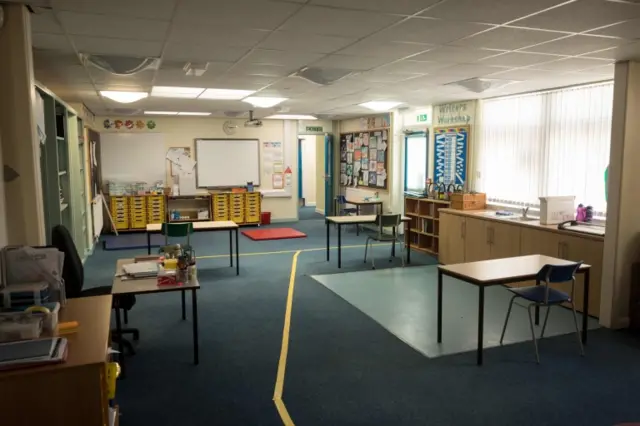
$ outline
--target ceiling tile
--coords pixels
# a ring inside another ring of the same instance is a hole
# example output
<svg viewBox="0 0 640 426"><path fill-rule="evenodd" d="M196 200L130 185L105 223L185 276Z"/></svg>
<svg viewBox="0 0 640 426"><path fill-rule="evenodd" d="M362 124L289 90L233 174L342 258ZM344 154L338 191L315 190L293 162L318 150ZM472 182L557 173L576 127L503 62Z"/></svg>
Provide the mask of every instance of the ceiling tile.
<svg viewBox="0 0 640 426"><path fill-rule="evenodd" d="M467 63L479 60L486 57L495 55L501 52L490 50L476 49L450 46L442 46L411 58L412 60L427 61L439 61L453 63Z"/></svg>
<svg viewBox="0 0 640 426"><path fill-rule="evenodd" d="M627 43L627 41L619 39L580 35L576 35L523 49L526 51L544 53L570 55L568 56L580 55L588 52L600 50L616 46Z"/></svg>
<svg viewBox="0 0 640 426"><path fill-rule="evenodd" d="M186 76L183 70L166 70L160 69L155 78L154 85L159 86L170 86L193 87L212 87L216 80L220 78L224 74L226 70L214 69L209 68L201 77Z"/></svg>
<svg viewBox="0 0 640 426"><path fill-rule="evenodd" d="M36 33L32 35L32 44L34 48L42 49L53 50L64 52L74 52L73 48L65 35L49 34L42 34Z"/></svg>
<svg viewBox="0 0 640 426"><path fill-rule="evenodd" d="M640 59L640 42L634 42L636 43L627 44L611 49L606 49L601 51L595 52L591 52L584 55L586 57L595 58L610 59L614 59L619 61L626 60L636 60Z"/></svg>
<svg viewBox="0 0 640 426"><path fill-rule="evenodd" d="M126 56L137 57L159 57L162 50L162 41L148 41L128 40L105 38L81 36L73 36L73 40L78 52L83 53Z"/></svg>
<svg viewBox="0 0 640 426"><path fill-rule="evenodd" d="M233 67L233 72L236 73L246 75L258 75L267 76L284 77L291 74L292 72L296 71L296 67L290 67L277 65L261 64L257 64L249 63L245 61L242 61Z"/></svg>
<svg viewBox="0 0 640 426"><path fill-rule="evenodd" d="M196 0L181 0L178 6L174 22L175 27L188 26L199 24L213 27L218 26L273 30L277 28L299 9L302 5L288 2L255 1L249 0L218 0L214 1Z"/></svg>
<svg viewBox="0 0 640 426"><path fill-rule="evenodd" d="M119 17L116 24L113 17L105 15L86 14L71 12L60 12L58 16L64 28L68 34L127 39L139 41L160 41L165 40L169 26L169 22L153 20L125 17Z"/></svg>
<svg viewBox="0 0 640 426"><path fill-rule="evenodd" d="M636 19L627 21L614 25L590 32L589 34L593 34L610 36L619 37L627 39L640 39L640 19Z"/></svg>
<svg viewBox="0 0 640 426"><path fill-rule="evenodd" d="M604 60L583 58L575 57L577 58L569 58L532 66L531 68L555 71L577 71L595 67L601 65L606 65L608 61Z"/></svg>
<svg viewBox="0 0 640 426"><path fill-rule="evenodd" d="M257 30L234 27L226 27L197 24L187 26L185 25L172 28L169 40L174 42L183 43L194 43L198 44L208 40L215 40L216 44L224 46L253 47L270 34L265 30Z"/></svg>
<svg viewBox="0 0 640 426"><path fill-rule="evenodd" d="M169 21L171 19L175 5L177 0L111 0L107 1L101 0L51 0L52 7L57 11L69 11L85 13L101 14L111 16L121 16L163 20Z"/></svg>
<svg viewBox="0 0 640 426"><path fill-rule="evenodd" d="M99 69L92 66L88 66L87 69L92 81L98 84L104 84L133 85L148 85L152 83L155 74L155 70L148 70L130 75L116 75Z"/></svg>
<svg viewBox="0 0 640 426"><path fill-rule="evenodd" d="M258 90L271 84L280 79L279 77L249 76L241 76L233 74L229 74L220 77L215 82L215 88L222 88L239 89L250 90Z"/></svg>
<svg viewBox="0 0 640 426"><path fill-rule="evenodd" d="M241 47L226 47L215 44L197 44L169 42L165 47L163 58L171 60L198 61L234 62L241 58L250 49Z"/></svg>
<svg viewBox="0 0 640 426"><path fill-rule="evenodd" d="M276 50L260 49L254 49L243 60L243 62L247 63L265 64L285 66L301 67L318 60L324 55L320 54L303 52L285 52Z"/></svg>
<svg viewBox="0 0 640 426"><path fill-rule="evenodd" d="M380 69L390 73L405 74L428 74L440 69L453 65L452 63L422 61L406 60L402 60L385 66Z"/></svg>
<svg viewBox="0 0 640 426"><path fill-rule="evenodd" d="M336 54L332 55L329 55L312 64L313 67L328 68L335 68L351 70L366 70L377 67L389 62L388 60L381 58L362 56L358 56Z"/></svg>
<svg viewBox="0 0 640 426"><path fill-rule="evenodd" d="M303 32L276 31L270 34L259 46L261 48L288 51L303 51L315 53L331 53L355 42L357 38L352 38L314 34Z"/></svg>
<svg viewBox="0 0 640 426"><path fill-rule="evenodd" d="M471 23L453 23L441 20L422 18L411 18L380 33L377 38L395 41L424 43L433 44L445 44L456 40L491 28L491 26Z"/></svg>
<svg viewBox="0 0 640 426"><path fill-rule="evenodd" d="M567 4L533 16L516 21L513 25L552 30L575 32L581 32L612 24L626 20L640 17L640 6L602 0L582 0ZM518 2L519 6L523 2Z"/></svg>
<svg viewBox="0 0 640 426"><path fill-rule="evenodd" d="M390 60L404 58L433 48L434 46L424 44L373 40L365 39L342 50L338 53L343 54L363 56L380 57L385 58Z"/></svg>
<svg viewBox="0 0 640 426"><path fill-rule="evenodd" d="M514 50L556 39L560 37L565 37L567 34L556 32L504 27L500 27L495 29L488 31L451 43L458 46L480 48L509 50Z"/></svg>
<svg viewBox="0 0 640 426"><path fill-rule="evenodd" d="M516 69L503 71L496 73L491 76L493 78L522 81L533 80L545 80L557 74L557 71L551 71L528 69L524 68L522 69Z"/></svg>
<svg viewBox="0 0 640 426"><path fill-rule="evenodd" d="M63 34L64 32L62 28L55 17L52 11L41 9L36 13L31 14L31 29L33 33Z"/></svg>
<svg viewBox="0 0 640 426"><path fill-rule="evenodd" d="M498 24L502 24L517 18L537 12L564 2L565 0L543 0L521 1L497 0L450 0L437 5L423 14L425 16L435 17L448 20L456 21L479 22Z"/></svg>
<svg viewBox="0 0 640 426"><path fill-rule="evenodd" d="M562 58L558 56L532 53L518 52L511 52L487 58L481 61L482 64L507 67L523 67L545 62L553 61Z"/></svg>
<svg viewBox="0 0 640 426"><path fill-rule="evenodd" d="M404 74L390 73L385 71L379 70L370 71L361 73L352 77L349 77L348 80L352 80L368 82L373 83L395 83L405 81L419 76L419 74Z"/></svg>
<svg viewBox="0 0 640 426"><path fill-rule="evenodd" d="M378 13L360 11L340 10L331 8L311 6L306 6L298 13L293 16L283 25L282 29L292 31L317 34L334 35L349 37L364 37L403 19L399 16L389 15Z"/></svg>
<svg viewBox="0 0 640 426"><path fill-rule="evenodd" d="M412 15L440 1L440 0L355 0L311 0L311 5L320 5L346 9L363 10L378 12L399 14Z"/></svg>

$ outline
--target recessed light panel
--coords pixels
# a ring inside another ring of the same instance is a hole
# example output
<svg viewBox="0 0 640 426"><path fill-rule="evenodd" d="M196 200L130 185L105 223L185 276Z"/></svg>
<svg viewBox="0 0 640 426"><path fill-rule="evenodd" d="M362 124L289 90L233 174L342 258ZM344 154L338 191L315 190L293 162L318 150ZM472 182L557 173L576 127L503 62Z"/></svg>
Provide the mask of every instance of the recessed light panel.
<svg viewBox="0 0 640 426"><path fill-rule="evenodd" d="M197 99L207 99L230 100L240 100L252 95L254 91L247 90L221 89L211 88L205 90Z"/></svg>

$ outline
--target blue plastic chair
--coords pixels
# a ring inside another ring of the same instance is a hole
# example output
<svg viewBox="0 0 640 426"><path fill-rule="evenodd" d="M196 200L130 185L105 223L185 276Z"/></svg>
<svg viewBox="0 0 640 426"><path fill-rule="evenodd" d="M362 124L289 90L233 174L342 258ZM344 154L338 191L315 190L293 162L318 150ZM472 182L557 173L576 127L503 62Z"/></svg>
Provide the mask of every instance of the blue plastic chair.
<svg viewBox="0 0 640 426"><path fill-rule="evenodd" d="M575 307L573 300L575 287L575 274L583 262L579 262L565 265L546 265L541 268L536 277L536 286L516 288L509 288L509 291L513 293L507 313L500 340L500 344L502 345L508 321L515 298L521 298L531 303L525 306L519 305L528 309L530 327L534 345L537 364L540 362L539 357L537 341L534 329L532 314L532 308L546 305L547 309L540 337L542 339L545 331L551 307L565 302L570 304L572 310L575 328L581 355L585 355L580 335ZM571 288L571 295L550 287L550 283L561 283L570 281L572 283Z"/></svg>
<svg viewBox="0 0 640 426"><path fill-rule="evenodd" d="M347 215L351 214L355 214L357 213L357 209L355 207L349 208L346 207L347 201L345 196L343 195L337 195L336 198L336 204L338 208L337 209L336 214L339 216Z"/></svg>

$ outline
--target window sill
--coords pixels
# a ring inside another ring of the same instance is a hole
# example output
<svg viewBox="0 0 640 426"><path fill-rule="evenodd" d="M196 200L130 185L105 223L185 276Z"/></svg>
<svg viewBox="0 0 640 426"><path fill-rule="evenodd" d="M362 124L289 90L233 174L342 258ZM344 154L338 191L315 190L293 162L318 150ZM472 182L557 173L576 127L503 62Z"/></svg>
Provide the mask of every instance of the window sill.
<svg viewBox="0 0 640 426"><path fill-rule="evenodd" d="M515 213L516 214L522 214L522 207L515 205L503 203L491 202L487 202L487 209L492 210L503 210ZM592 223L598 225L604 226L606 223L606 217L594 216ZM540 210L539 208L531 207L528 211L528 215L534 217L539 218Z"/></svg>

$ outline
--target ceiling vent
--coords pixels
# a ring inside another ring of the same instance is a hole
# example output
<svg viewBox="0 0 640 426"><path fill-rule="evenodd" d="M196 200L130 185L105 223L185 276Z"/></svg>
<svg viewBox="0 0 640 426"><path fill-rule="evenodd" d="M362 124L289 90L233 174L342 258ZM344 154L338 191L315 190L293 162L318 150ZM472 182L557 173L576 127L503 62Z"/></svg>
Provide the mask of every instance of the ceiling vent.
<svg viewBox="0 0 640 426"><path fill-rule="evenodd" d="M193 62L189 62L184 65L183 70L187 76L191 76L198 77L202 76L206 71L208 67L208 62L199 62L201 63Z"/></svg>
<svg viewBox="0 0 640 426"><path fill-rule="evenodd" d="M474 78L445 84L447 86L456 85L464 88L470 91L477 93L482 93L489 90L493 90L498 89L517 82L513 80L508 80L485 78Z"/></svg>
<svg viewBox="0 0 640 426"><path fill-rule="evenodd" d="M331 69L313 68L305 67L290 76L295 77L299 77L316 84L321 85L329 85L353 73L351 70L341 69Z"/></svg>
<svg viewBox="0 0 640 426"><path fill-rule="evenodd" d="M83 54L81 52L80 56L81 60L84 65L90 64L97 68L116 75L130 75L138 73L145 70L158 69L161 62L159 58L139 58L119 56Z"/></svg>

